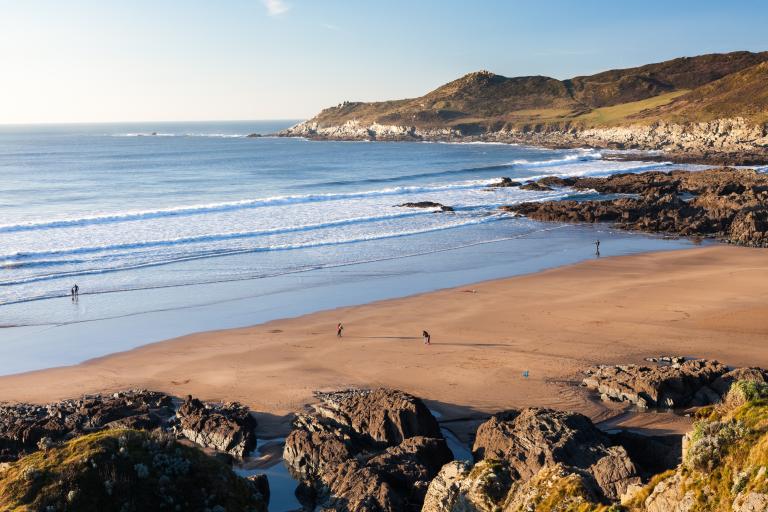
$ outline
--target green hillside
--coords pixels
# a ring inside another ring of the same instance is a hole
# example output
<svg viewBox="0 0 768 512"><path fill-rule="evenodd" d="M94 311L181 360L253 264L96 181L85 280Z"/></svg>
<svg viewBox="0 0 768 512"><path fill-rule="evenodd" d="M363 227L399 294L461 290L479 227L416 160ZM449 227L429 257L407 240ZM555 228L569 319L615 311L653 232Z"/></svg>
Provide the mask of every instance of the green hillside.
<svg viewBox="0 0 768 512"><path fill-rule="evenodd" d="M438 88L419 98L370 103L348 102L324 110L312 120L320 127L337 126L355 120L363 125L379 124L417 127L421 129L454 127L467 134L513 128L538 129L545 127L596 127L670 120L681 122L709 120L716 118L741 116L761 122L768 118L768 53L736 52L680 58L633 68L607 71L593 75L562 80L541 76L516 77L510 78L484 71L471 73Z"/></svg>

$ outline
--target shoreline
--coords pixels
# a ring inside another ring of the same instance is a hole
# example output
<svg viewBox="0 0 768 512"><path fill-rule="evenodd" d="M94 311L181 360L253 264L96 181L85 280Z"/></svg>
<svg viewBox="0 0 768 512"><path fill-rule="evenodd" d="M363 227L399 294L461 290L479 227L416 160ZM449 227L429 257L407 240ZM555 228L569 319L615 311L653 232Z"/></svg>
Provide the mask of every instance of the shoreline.
<svg viewBox="0 0 768 512"><path fill-rule="evenodd" d="M584 389L576 385L581 368L595 364L641 363L643 357L670 353L718 359L729 365L768 366L768 350L762 345L768 330L768 258L758 249L720 245L700 248L604 258L525 275L303 315L247 327L192 334L93 359L80 364L0 377L0 401L42 403L86 394L141 387L181 396L189 394L211 401L240 401L259 413L260 424L268 430L282 432L294 414L313 401L313 391L357 387L393 386L421 397L446 419L489 413L504 409L531 406L580 411L599 422L614 417L624 410L592 400ZM432 332L433 345L424 347L419 336L423 328ZM345 322L345 337L338 341L333 330L338 321Z"/></svg>
<svg viewBox="0 0 768 512"><path fill-rule="evenodd" d="M618 143L608 143L596 144L594 140L580 139L564 139L548 140L545 133L527 133L499 135L492 133L481 135L452 136L408 135L386 136L348 135L299 134L278 132L266 136L281 138L297 138L315 142L402 142L425 143L482 144L502 144L526 146L555 150L586 149L612 152L606 160L626 161L635 159L650 162L669 161L675 164L696 164L718 166L756 167L760 168L768 165L768 154L758 151L678 150L670 150L658 145L629 145ZM245 138L252 138L253 133Z"/></svg>

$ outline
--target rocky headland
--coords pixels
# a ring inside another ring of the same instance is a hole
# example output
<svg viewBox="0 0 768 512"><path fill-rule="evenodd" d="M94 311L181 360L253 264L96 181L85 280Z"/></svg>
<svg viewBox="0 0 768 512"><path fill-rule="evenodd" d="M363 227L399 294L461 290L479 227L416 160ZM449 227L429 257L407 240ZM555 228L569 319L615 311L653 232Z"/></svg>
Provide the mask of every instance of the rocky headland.
<svg viewBox="0 0 768 512"><path fill-rule="evenodd" d="M714 238L731 243L755 247L768 247L768 176L753 170L723 168L696 172L680 171L614 175L606 178L571 178L549 177L537 181L537 187L571 187L578 190L594 190L602 194L619 194L624 196L610 199L579 201L574 200L531 202L502 207L503 211L513 212L536 220L564 222L611 222L616 228L682 236Z"/></svg>
<svg viewBox="0 0 768 512"><path fill-rule="evenodd" d="M324 110L315 117L283 131L278 135L333 140L483 141L532 144L550 147L585 147L663 151L666 159L748 165L768 162L768 53L734 52L681 58L634 68L615 70L563 80L540 76L510 78L483 71L468 74L418 98L370 103L346 102Z"/></svg>

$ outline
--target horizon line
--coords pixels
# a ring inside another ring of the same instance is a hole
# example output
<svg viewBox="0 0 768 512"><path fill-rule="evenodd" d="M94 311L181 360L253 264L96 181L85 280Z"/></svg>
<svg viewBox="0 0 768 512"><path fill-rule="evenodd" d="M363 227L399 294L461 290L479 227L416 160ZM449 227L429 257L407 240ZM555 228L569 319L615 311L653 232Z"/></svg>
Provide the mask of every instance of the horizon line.
<svg viewBox="0 0 768 512"><path fill-rule="evenodd" d="M311 118L271 118L269 119L210 119L188 120L162 120L148 121L144 120L130 121L120 120L122 121L63 121L41 122L4 122L0 121L0 127L27 126L50 126L73 125L87 125L110 124L132 124L153 123L157 124L168 123L215 123L238 122L276 122L283 121L300 122Z"/></svg>

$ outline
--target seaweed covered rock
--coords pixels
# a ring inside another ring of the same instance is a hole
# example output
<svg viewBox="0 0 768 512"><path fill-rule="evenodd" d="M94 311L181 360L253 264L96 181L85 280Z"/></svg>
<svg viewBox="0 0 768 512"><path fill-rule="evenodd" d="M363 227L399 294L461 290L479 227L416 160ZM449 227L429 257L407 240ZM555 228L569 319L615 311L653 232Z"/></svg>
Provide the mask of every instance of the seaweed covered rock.
<svg viewBox="0 0 768 512"><path fill-rule="evenodd" d="M293 472L301 479L304 487L302 494L305 505L322 509L366 511L420 510L429 483L439 471L442 466L453 458L436 421L424 404L416 397L399 391L379 388L372 390L354 390L316 394L320 401L311 413L298 416L284 447L284 458Z"/></svg>
<svg viewBox="0 0 768 512"><path fill-rule="evenodd" d="M0 406L0 461L9 461L38 449L38 445L42 440L57 441L111 427L123 427L149 429L163 426L174 415L172 398L164 393L143 390L131 390L108 395L89 395L75 400L64 400L46 405L22 404L6 405Z"/></svg>
<svg viewBox="0 0 768 512"><path fill-rule="evenodd" d="M0 510L49 510L91 512L111 510L124 512L163 511L242 511L263 512L267 510L266 499L253 483L238 476L227 466L197 449L179 444L169 435L158 432L110 429L82 436L58 446L23 457L0 472Z"/></svg>
<svg viewBox="0 0 768 512"><path fill-rule="evenodd" d="M182 435L196 444L229 453L235 457L242 458L256 447L256 438L255 433L256 421L251 415L248 409L238 403L226 403L221 405L207 404L188 396L177 412L177 417L179 421L177 428Z"/></svg>

